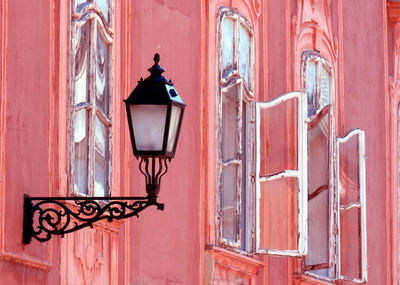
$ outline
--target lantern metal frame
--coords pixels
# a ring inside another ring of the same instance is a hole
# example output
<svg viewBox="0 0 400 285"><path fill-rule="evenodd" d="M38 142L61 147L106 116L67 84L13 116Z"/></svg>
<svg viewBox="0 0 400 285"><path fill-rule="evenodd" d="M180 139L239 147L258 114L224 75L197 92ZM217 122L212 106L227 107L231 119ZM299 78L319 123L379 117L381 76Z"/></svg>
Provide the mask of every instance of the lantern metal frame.
<svg viewBox="0 0 400 285"><path fill-rule="evenodd" d="M175 155L176 146L178 141L184 111L186 104L184 104L173 85L174 85L171 80L167 80L162 74L165 70L158 65L160 58L159 54L155 54L153 59L155 64L147 70L151 73L146 79L138 81L138 84L127 99L125 101L128 121L134 155L138 157L146 157L159 156L173 158ZM148 150L139 150L136 145L134 130L131 119L130 105L167 105L167 110L162 147L162 149L158 151ZM180 109L180 116L177 128L177 133L172 151L167 150L169 133L171 130L171 113L174 106Z"/></svg>
<svg viewBox="0 0 400 285"><path fill-rule="evenodd" d="M160 57L156 53L154 59L155 64L149 70L151 74L146 80L141 79L137 86L126 100L124 100L127 109L128 121L134 155L139 160L139 171L145 176L147 196L143 197L31 197L25 193L24 198L23 233L23 244L29 244L33 238L41 242L49 241L53 235L63 236L87 227L92 227L94 223L103 220L110 222L135 216L138 217L140 212L151 206L155 206L159 210L164 211L164 204L156 201L160 190L161 179L168 170L168 164L175 155L176 146L178 141L185 105L177 93L171 81L166 80L161 74L165 71L158 64ZM138 151L136 148L129 107L132 104L168 104L163 140L163 150L158 152L150 151ZM168 135L170 128L171 106L178 106L181 111L172 153L167 151ZM146 99L144 91L154 90L150 99ZM156 90L166 91L160 97Z"/></svg>

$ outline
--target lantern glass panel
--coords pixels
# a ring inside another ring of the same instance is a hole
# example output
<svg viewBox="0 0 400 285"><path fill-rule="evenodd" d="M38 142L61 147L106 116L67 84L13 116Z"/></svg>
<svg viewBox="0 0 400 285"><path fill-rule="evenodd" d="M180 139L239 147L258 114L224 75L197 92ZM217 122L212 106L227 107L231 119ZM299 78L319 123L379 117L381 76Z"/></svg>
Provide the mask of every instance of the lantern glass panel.
<svg viewBox="0 0 400 285"><path fill-rule="evenodd" d="M171 112L170 127L168 137L167 151L169 152L173 152L177 137L180 119L181 117L182 109L177 106L173 105L172 104Z"/></svg>
<svg viewBox="0 0 400 285"><path fill-rule="evenodd" d="M131 115L131 119L135 141L136 149L139 151L161 151L163 146L163 142L164 136L165 126L167 111L167 105L131 105L130 108Z"/></svg>

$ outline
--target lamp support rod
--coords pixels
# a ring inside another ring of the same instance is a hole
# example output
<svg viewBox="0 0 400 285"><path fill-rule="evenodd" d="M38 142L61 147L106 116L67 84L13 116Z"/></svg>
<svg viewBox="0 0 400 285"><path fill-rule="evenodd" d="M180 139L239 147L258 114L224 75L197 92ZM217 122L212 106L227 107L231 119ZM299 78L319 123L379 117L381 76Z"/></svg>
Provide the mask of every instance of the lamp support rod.
<svg viewBox="0 0 400 285"><path fill-rule="evenodd" d="M109 223L115 220L120 220L135 216L139 218L139 213L150 206L156 206L158 210L164 210L164 204L156 202L155 198L149 197L51 197L31 197L25 194L24 199L23 244L29 244L32 238L42 242L50 240L53 235L58 235L62 237L66 234L71 233L86 227L92 227L95 222L106 219ZM74 204L66 204L61 202L64 201L74 201Z"/></svg>
<svg viewBox="0 0 400 285"><path fill-rule="evenodd" d="M106 219L109 223L115 220L120 220L135 216L138 217L140 212L150 206L156 206L158 210L164 211L164 204L157 202L162 177L168 170L167 163L172 159L163 157L140 157L139 169L146 179L146 188L147 196L143 197L31 197L25 193L24 198L23 237L23 244L29 244L33 238L41 242L49 241L54 234L62 237L66 234L71 233L86 227L92 227L95 222ZM62 203L66 201L72 201L75 203Z"/></svg>

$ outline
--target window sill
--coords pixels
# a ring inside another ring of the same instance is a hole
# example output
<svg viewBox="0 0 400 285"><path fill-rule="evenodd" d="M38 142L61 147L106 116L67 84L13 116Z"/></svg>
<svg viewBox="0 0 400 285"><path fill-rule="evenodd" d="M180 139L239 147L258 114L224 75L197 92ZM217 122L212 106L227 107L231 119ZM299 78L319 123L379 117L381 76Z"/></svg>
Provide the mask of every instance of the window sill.
<svg viewBox="0 0 400 285"><path fill-rule="evenodd" d="M294 284L297 285L329 285L336 284L334 280L330 281L319 279L316 277L304 275L295 275L294 278Z"/></svg>
<svg viewBox="0 0 400 285"><path fill-rule="evenodd" d="M252 277L256 276L260 268L264 267L264 263L258 260L235 252L213 245L207 245L206 250L211 256L215 264L233 271L242 273Z"/></svg>

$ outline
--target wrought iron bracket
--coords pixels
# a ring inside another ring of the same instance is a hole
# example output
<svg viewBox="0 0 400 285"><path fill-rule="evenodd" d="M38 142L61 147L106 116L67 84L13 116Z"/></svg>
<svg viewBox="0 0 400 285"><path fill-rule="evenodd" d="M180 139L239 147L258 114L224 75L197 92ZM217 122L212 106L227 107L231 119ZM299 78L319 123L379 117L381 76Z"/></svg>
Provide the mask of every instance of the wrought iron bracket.
<svg viewBox="0 0 400 285"><path fill-rule="evenodd" d="M58 235L62 237L67 233L71 233L86 227L93 227L93 223L105 219L109 222L128 218L134 216L138 217L140 212L152 205L156 206L158 210L164 211L164 204L159 203L152 197L53 197L31 197L25 194L24 199L23 241L27 245L33 238L41 242L49 241L53 235ZM75 205L68 205L62 201L73 201Z"/></svg>
<svg viewBox="0 0 400 285"><path fill-rule="evenodd" d="M105 219L109 222L128 218L134 216L138 217L138 214L149 206L156 206L158 210L164 211L164 204L158 203L157 199L160 189L161 179L166 173L168 169L167 162L170 162L171 158L151 156L149 157L143 157L137 156L140 158L139 167L140 172L145 176L147 197L31 197L25 194L24 199L23 238L23 243L28 244L33 238L41 242L49 241L53 235L58 235L62 237L66 234L73 232L86 227L93 227L93 223ZM73 204L63 203L63 201L73 201Z"/></svg>

